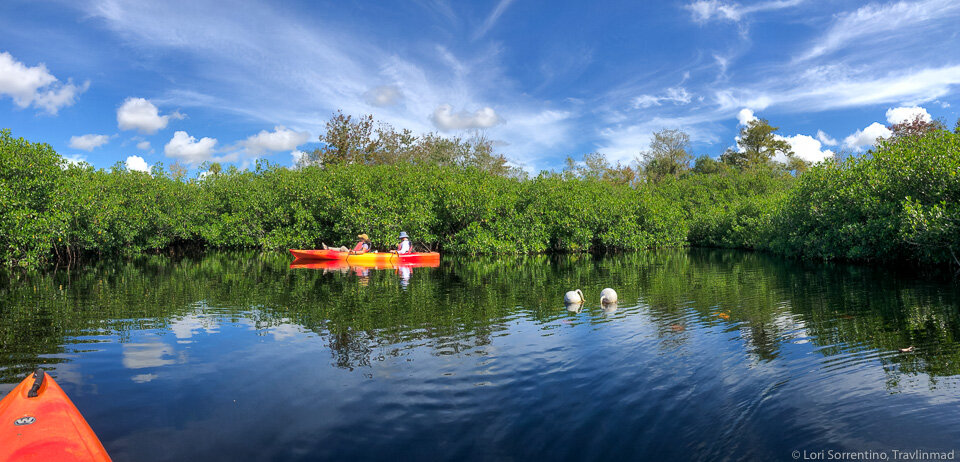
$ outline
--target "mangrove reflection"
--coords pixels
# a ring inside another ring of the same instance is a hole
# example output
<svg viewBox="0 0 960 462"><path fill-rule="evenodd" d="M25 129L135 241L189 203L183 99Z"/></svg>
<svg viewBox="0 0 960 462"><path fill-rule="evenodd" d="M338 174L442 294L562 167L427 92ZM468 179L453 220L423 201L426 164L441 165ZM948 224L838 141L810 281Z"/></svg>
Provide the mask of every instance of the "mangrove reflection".
<svg viewBox="0 0 960 462"><path fill-rule="evenodd" d="M382 358L403 356L408 348L426 347L436 355L480 353L517 318L530 319L545 329L570 316L598 325L636 318L652 326L665 354L686 350L695 336L728 333L755 362L777 361L788 344L810 342L828 367L842 367L829 358L859 356L876 358L892 391L904 386L903 377L922 375L928 387L944 386L939 379L960 374L958 291L955 285L906 278L886 270L858 266L801 264L754 253L730 251L672 250L597 257L584 255L446 259L437 268L291 268L287 253L225 252L175 259L162 256L142 256L129 261L102 261L84 268L40 274L4 276L0 285L0 381L11 384L38 365L69 361L74 352L96 347L79 342L87 336L116 337L123 345L123 364L131 369L161 366L177 361L171 345L189 343L198 332L215 336L219 323L247 320L260 332L291 325L324 338L333 355L332 365L348 370L367 367ZM130 342L130 332L156 328L172 334L170 344ZM589 302L568 312L562 302L564 292L581 287ZM603 287L614 287L619 293L619 305L603 308L595 301Z"/></svg>

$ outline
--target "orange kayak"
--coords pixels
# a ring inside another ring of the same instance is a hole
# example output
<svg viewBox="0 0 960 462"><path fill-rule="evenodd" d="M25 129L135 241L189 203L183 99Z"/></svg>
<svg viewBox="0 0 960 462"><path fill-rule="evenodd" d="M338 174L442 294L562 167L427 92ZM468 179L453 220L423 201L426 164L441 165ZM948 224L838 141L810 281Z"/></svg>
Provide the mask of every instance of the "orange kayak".
<svg viewBox="0 0 960 462"><path fill-rule="evenodd" d="M439 260L423 262L405 262L398 264L387 262L357 262L341 260L326 260L296 259L290 266L291 269L315 269L338 270L363 269L395 269L401 267L420 268L418 267L436 268L440 266Z"/></svg>
<svg viewBox="0 0 960 462"><path fill-rule="evenodd" d="M394 266L402 264L413 263L439 263L440 258L440 254L436 252L429 252L400 254L385 252L374 252L357 255L335 250L311 250L289 249L292 255L298 260L333 260L344 261L352 265L390 265Z"/></svg>
<svg viewBox="0 0 960 462"><path fill-rule="evenodd" d="M0 461L111 461L110 457L94 432L65 393L50 375L39 369L25 379L0 402Z"/></svg>

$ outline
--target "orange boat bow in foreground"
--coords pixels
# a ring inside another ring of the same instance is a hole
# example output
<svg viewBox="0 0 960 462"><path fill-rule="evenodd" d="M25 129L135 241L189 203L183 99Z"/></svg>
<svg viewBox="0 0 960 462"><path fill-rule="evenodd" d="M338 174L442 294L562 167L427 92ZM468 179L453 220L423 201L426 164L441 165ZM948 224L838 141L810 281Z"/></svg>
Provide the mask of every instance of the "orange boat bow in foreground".
<svg viewBox="0 0 960 462"><path fill-rule="evenodd" d="M29 375L0 402L0 461L110 461L108 454L98 438L69 398L50 375L39 369L34 373Z"/></svg>
<svg viewBox="0 0 960 462"><path fill-rule="evenodd" d="M352 265L376 265L378 264L395 266L410 263L430 263L435 262L439 263L440 258L440 254L436 252L398 254L387 252L374 252L363 254L353 255L348 252L344 252L333 250L308 250L290 249L291 254L298 260L335 260L344 261Z"/></svg>

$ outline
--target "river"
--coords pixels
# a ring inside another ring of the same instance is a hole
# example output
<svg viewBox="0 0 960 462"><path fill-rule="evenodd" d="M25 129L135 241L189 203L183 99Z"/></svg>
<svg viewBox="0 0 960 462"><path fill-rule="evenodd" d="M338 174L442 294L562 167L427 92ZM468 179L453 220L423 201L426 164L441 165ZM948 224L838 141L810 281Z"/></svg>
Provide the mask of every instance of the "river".
<svg viewBox="0 0 960 462"><path fill-rule="evenodd" d="M753 460L825 459L849 451L893 455L893 451L956 451L960 446L960 290L954 281L883 268L790 261L758 253L694 249L647 252L599 257L587 255L484 258L444 257L439 268L328 270L290 267L290 257L284 253L212 252L194 257L145 256L35 274L6 274L0 282L0 394L5 394L34 367L42 366L60 382L116 461L247 460ZM589 300L581 308L563 306L563 292L580 288ZM598 294L605 287L615 288L621 298L616 307L601 307Z"/></svg>

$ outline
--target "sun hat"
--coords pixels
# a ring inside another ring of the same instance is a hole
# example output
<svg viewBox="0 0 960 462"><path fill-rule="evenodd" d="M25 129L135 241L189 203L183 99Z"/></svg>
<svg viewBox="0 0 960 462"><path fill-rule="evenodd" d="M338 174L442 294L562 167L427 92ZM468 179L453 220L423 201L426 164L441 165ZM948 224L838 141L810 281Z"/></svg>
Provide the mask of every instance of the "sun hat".
<svg viewBox="0 0 960 462"><path fill-rule="evenodd" d="M359 234L357 237L363 240L369 240L369 238L367 234Z"/></svg>
<svg viewBox="0 0 960 462"><path fill-rule="evenodd" d="M406 232L402 231L401 230L399 237L400 238L409 238L409 237Z"/></svg>

